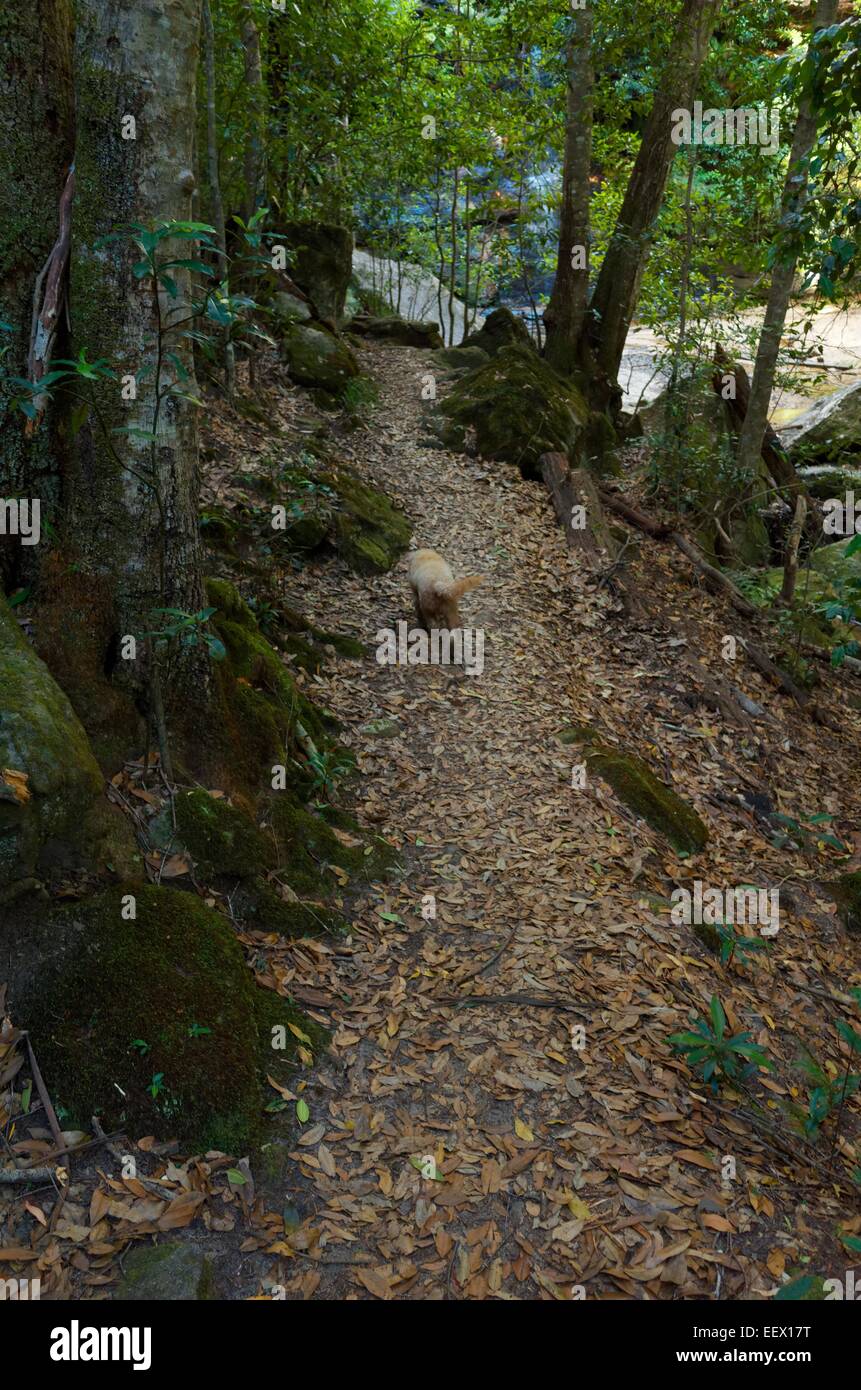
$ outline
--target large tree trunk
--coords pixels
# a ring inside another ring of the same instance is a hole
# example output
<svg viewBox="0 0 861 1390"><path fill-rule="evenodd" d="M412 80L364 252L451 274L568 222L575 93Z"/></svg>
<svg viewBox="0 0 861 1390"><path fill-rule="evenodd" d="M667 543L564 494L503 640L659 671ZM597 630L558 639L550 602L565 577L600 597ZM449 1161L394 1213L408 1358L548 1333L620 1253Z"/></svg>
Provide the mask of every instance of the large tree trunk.
<svg viewBox="0 0 861 1390"><path fill-rule="evenodd" d="M56 329L55 344L62 341L66 277L60 233L61 204L74 154L74 124L70 0L34 0L25 4L9 4L3 17L3 78L0 84L0 183L4 202L0 240L0 319L10 327L0 332L3 373L29 379L35 324L44 303L44 290L51 267ZM7 411L0 403L0 496L22 496L40 502L42 520L56 524L60 497L59 450L54 409L49 409L36 430L19 411ZM44 545L22 546L16 536L0 539L0 582L10 586L34 577Z"/></svg>
<svg viewBox="0 0 861 1390"><path fill-rule="evenodd" d="M569 375L577 364L578 346L586 312L589 278L589 208L592 136L593 76L591 45L592 39L592 5L582 9L573 12L566 52L566 122L560 231L556 277L544 320L547 330L545 355L551 366Z"/></svg>
<svg viewBox="0 0 861 1390"><path fill-rule="evenodd" d="M668 176L677 148L672 139L674 109L691 109L701 68L721 0L685 0L672 37L672 52L658 86L616 225L591 299L588 329L595 353L599 377L610 395L617 380L623 350L637 300L654 227L663 199Z"/></svg>
<svg viewBox="0 0 861 1390"><path fill-rule="evenodd" d="M142 253L126 236L102 245L99 239L131 222L151 225L190 217L196 77L202 0L80 0L75 47L77 110L77 193L74 207L70 297L74 349L85 348L88 360L106 359L118 379L90 388L93 405L76 436L69 477L63 549L89 602L88 630L101 635L91 659L142 705L152 705L152 665L141 635L165 624L152 610L167 606L195 613L203 604L197 509L199 477L195 406L166 391L173 382L194 396L194 370L190 345L173 326L190 315L190 284L187 269L172 268L176 297L132 272ZM201 676L199 647L178 653L174 689L190 688ZM195 256L194 241L172 240L161 245L163 258ZM120 645L127 634L138 637L136 659L125 659ZM123 400L122 381L137 396ZM134 138L124 138L130 131L128 117L135 118Z"/></svg>
<svg viewBox="0 0 861 1390"><path fill-rule="evenodd" d="M773 268L763 326L759 341L747 409L741 429L738 447L738 466L752 475L756 471L766 432L768 414L781 338L789 305L796 267L796 256L777 260ZM817 117L809 102L803 100L800 105L784 185L781 209L781 223L788 226L795 219L806 200L808 188L807 160L813 147L817 128ZM832 24L837 16L838 0L818 0L811 33Z"/></svg>

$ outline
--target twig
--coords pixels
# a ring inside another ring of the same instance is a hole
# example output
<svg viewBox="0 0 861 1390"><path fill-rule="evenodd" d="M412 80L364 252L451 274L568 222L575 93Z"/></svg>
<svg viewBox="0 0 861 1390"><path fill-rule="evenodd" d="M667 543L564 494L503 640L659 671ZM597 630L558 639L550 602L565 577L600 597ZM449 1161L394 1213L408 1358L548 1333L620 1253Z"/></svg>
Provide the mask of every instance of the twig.
<svg viewBox="0 0 861 1390"><path fill-rule="evenodd" d="M39 1093L57 1149L60 1155L65 1155L68 1151L59 1126L58 1120L38 1066L28 1033L23 1033L26 1039L31 1071Z"/></svg>

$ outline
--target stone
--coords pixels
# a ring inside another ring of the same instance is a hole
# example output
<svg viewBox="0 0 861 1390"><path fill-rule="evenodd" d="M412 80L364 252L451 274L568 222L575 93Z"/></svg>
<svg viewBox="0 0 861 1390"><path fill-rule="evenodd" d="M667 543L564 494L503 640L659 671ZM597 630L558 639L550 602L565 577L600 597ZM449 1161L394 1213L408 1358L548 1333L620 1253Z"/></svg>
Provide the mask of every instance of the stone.
<svg viewBox="0 0 861 1390"><path fill-rule="evenodd" d="M352 274L353 238L350 230L340 225L310 221L293 221L287 223L284 229L285 238L292 254L289 272L296 285L308 295L313 304L317 318L328 321L336 328L344 323L347 291Z"/></svg>
<svg viewBox="0 0 861 1390"><path fill-rule="evenodd" d="M360 375L359 367L351 348L322 325L294 324L288 326L281 340L280 348L282 357L293 380L304 386L318 388L340 397L350 381Z"/></svg>

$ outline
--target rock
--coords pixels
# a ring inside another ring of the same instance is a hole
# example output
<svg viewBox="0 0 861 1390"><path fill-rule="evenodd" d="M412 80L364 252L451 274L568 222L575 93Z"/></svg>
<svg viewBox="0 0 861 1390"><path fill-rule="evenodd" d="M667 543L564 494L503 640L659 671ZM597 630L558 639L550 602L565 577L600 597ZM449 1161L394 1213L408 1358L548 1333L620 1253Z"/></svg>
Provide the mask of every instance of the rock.
<svg viewBox="0 0 861 1390"><path fill-rule="evenodd" d="M532 345L532 341L527 327L523 320L506 308L502 307L495 310L488 316L480 330L469 335L464 346L480 348L491 356L495 356L502 348L516 344Z"/></svg>
<svg viewBox="0 0 861 1390"><path fill-rule="evenodd" d="M187 1243L178 1241L164 1241L156 1245L138 1245L130 1250L123 1259L123 1274L112 1296L118 1301L160 1301L165 1302L209 1300L215 1298L212 1261Z"/></svg>
<svg viewBox="0 0 861 1390"><path fill-rule="evenodd" d="M287 222L284 230L285 238L293 256L289 274L298 286L307 294L313 303L317 318L328 321L335 327L340 327L344 321L347 291L352 273L353 238L350 230L340 225L309 221Z"/></svg>
<svg viewBox="0 0 861 1390"><path fill-rule="evenodd" d="M383 573L389 571L408 547L413 531L408 518L383 494L340 466L336 474L331 475L331 484L338 495L340 505L335 517L335 545L353 569L362 574Z"/></svg>
<svg viewBox="0 0 861 1390"><path fill-rule="evenodd" d="M441 320L442 337L449 344L460 343L467 326L467 317L479 327L483 321L482 315L470 309L468 315L466 305L456 297L452 297L447 287L420 265L376 256L365 249L355 249L353 256L353 273L365 307L370 313L381 316L393 312L411 320Z"/></svg>
<svg viewBox="0 0 861 1390"><path fill-rule="evenodd" d="M544 451L576 456L590 416L584 399L577 386L556 374L528 344L516 344L501 348L495 357L460 378L432 418L438 436L446 447L462 453L467 445L467 430L474 429L477 452L484 457L518 464L524 476L537 477L537 460Z"/></svg>
<svg viewBox="0 0 861 1390"><path fill-rule="evenodd" d="M861 870L843 875L825 886L830 895L838 905L843 923L850 933L861 934Z"/></svg>
<svg viewBox="0 0 861 1390"><path fill-rule="evenodd" d="M104 780L84 731L67 698L25 638L11 610L0 593L0 903L11 900L53 871L68 866L90 870L121 859L128 871L134 845L128 825L103 799Z"/></svg>
<svg viewBox="0 0 861 1390"><path fill-rule="evenodd" d="M51 1096L83 1127L98 1113L106 1129L177 1137L186 1149L201 1153L212 1147L242 1155L257 1141L263 1100L255 985L232 927L221 914L205 906L194 894L163 887L125 885L57 911L49 923L52 948L16 1008L25 1016ZM134 898L135 918L128 917L128 895Z"/></svg>
<svg viewBox="0 0 861 1390"><path fill-rule="evenodd" d="M280 291L273 296L271 308L273 323L276 329L280 331L287 325L306 322L313 317L309 303L285 291Z"/></svg>
<svg viewBox="0 0 861 1390"><path fill-rule="evenodd" d="M274 864L275 852L273 845L267 843L248 816L222 798L213 797L204 788L179 793L174 803L177 837L183 848L189 852L207 882L222 874L248 879Z"/></svg>
<svg viewBox="0 0 861 1390"><path fill-rule="evenodd" d="M359 376L359 366L350 348L322 325L292 324L287 329L280 343L281 354L293 379L301 385L318 388L340 397L350 380Z"/></svg>
<svg viewBox="0 0 861 1390"><path fill-rule="evenodd" d="M780 438L796 467L802 463L838 461L848 464L861 462L861 382L855 382L816 402L781 431Z"/></svg>
<svg viewBox="0 0 861 1390"><path fill-rule="evenodd" d="M830 499L844 499L847 492L853 491L857 498L861 500L861 469L844 468L828 465L800 465L798 472L812 496L822 501Z"/></svg>
<svg viewBox="0 0 861 1390"><path fill-rule="evenodd" d="M679 852L692 855L703 849L708 839L708 829L695 810L671 788L657 778L645 762L635 756L601 744L591 729L582 725L565 731L560 736L564 743L579 743L585 747L584 758L588 769L607 783L625 804L659 833Z"/></svg>
<svg viewBox="0 0 861 1390"><path fill-rule="evenodd" d="M457 347L445 348L436 352L433 361L447 368L458 371L470 370L483 365L490 360L490 354L479 346L462 345Z"/></svg>
<svg viewBox="0 0 861 1390"><path fill-rule="evenodd" d="M430 321L405 320L395 315L376 317L362 314L353 319L350 325L351 332L400 345L435 349L442 348L443 344L439 323Z"/></svg>

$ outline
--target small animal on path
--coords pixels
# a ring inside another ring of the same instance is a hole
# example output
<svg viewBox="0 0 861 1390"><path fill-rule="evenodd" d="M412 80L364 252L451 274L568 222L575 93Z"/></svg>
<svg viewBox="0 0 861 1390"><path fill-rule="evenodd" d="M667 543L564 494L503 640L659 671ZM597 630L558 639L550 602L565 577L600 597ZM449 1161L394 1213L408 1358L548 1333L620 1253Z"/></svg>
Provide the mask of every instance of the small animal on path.
<svg viewBox="0 0 861 1390"><path fill-rule="evenodd" d="M484 575L473 575L456 581L451 569L441 555L431 549L423 549L414 553L410 558L409 579L414 595L418 623L428 631L440 628L451 630L461 626L458 602L462 595L473 589L483 582Z"/></svg>

